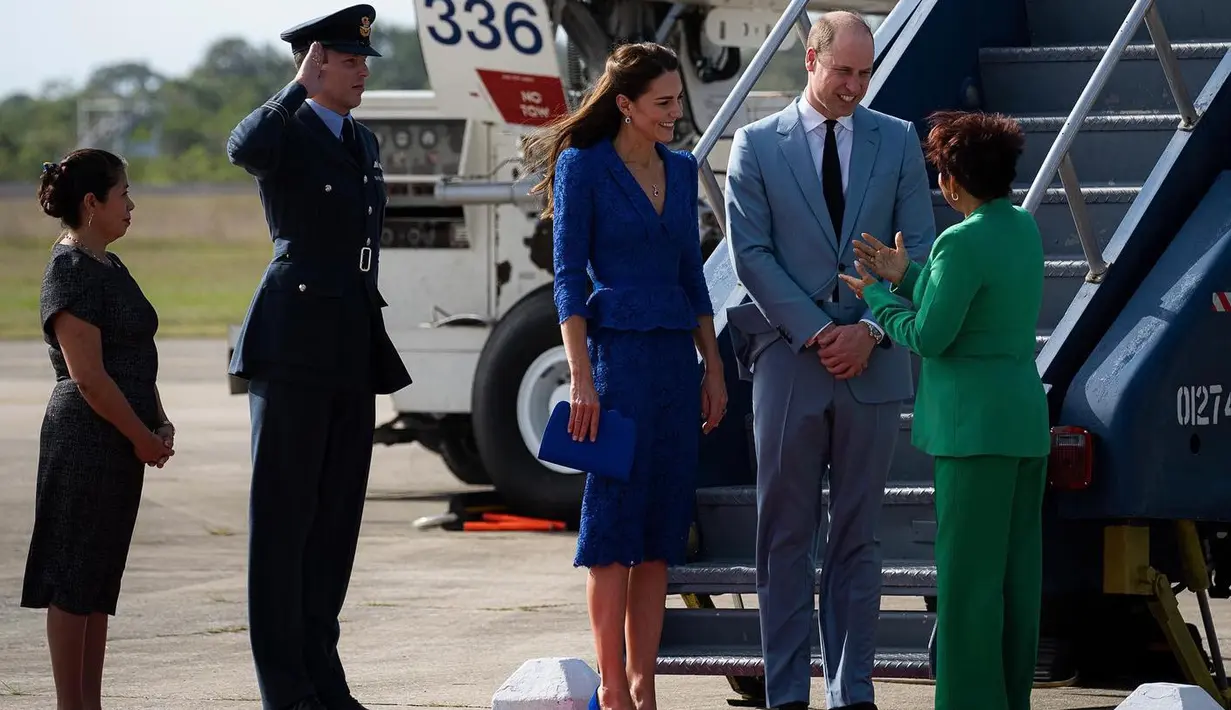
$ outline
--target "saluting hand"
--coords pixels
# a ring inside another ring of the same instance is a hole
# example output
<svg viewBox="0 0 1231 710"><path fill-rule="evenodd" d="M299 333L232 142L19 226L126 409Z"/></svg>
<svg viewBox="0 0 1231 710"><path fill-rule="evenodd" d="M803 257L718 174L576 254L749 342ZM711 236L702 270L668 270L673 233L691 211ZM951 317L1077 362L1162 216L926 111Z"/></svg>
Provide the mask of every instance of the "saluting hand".
<svg viewBox="0 0 1231 710"><path fill-rule="evenodd" d="M319 42L313 42L310 47L306 56L299 68L295 80L305 88L309 96L317 95L322 87L322 68L325 58L325 50Z"/></svg>

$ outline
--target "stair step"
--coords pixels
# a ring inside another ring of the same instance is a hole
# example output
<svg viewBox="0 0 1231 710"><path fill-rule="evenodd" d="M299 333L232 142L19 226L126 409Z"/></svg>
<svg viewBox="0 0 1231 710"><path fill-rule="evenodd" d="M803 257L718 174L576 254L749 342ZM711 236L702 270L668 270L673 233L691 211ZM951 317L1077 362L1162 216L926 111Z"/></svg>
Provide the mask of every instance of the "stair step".
<svg viewBox="0 0 1231 710"><path fill-rule="evenodd" d="M660 653L657 665L657 673L664 675L710 675L756 677L764 675L764 663L759 651L755 654L722 653L718 648L701 655L676 656ZM878 649L873 668L873 677L888 679L927 679L930 675L929 653L895 649ZM823 665L819 655L813 655L810 662L811 676L823 678Z"/></svg>
<svg viewBox="0 0 1231 710"><path fill-rule="evenodd" d="M707 655L707 651L722 649L729 653L736 648L739 655L761 653L761 630L758 608L669 608L665 611L660 652L676 656ZM935 613L920 611L882 610L876 628L877 647L908 648L926 652L936 618ZM810 627L810 642L816 654L820 651L818 614L814 610Z"/></svg>
<svg viewBox="0 0 1231 710"><path fill-rule="evenodd" d="M1032 43L1037 45L1058 44L1093 44L1110 42L1127 16L1134 0L1026 0L1026 9ZM1231 2L1200 2L1196 0L1180 0L1156 4L1171 42L1231 38ZM1144 24L1133 37L1133 42L1150 42L1150 36Z"/></svg>
<svg viewBox="0 0 1231 710"><path fill-rule="evenodd" d="M1084 256L1066 195L1060 186L1047 189L1035 213L1045 253L1054 258L1080 259ZM1081 192L1086 203L1092 230L1100 248L1105 248L1141 189L1139 185L1111 186L1082 187ZM962 215L949 207L938 190L931 190L937 230L941 231L961 221ZM1029 188L1014 188L1010 196L1011 201L1019 206L1023 203ZM1055 322L1042 321L1039 327L1048 328L1054 327Z"/></svg>
<svg viewBox="0 0 1231 710"><path fill-rule="evenodd" d="M743 677L756 677L765 675L758 623L745 640L729 645L703 644L688 636L679 636L667 629L672 610L668 610L668 619L664 619L664 632L656 670L663 675L717 675ZM919 641L909 638L902 639L909 645L899 646L884 642L890 640L884 632L889 613L882 611L878 631L873 677L883 679L931 679L929 652L930 630L936 615L925 612L898 612L911 615L913 623L920 627L927 626L929 634ZM1072 681L1075 675L1071 645L1059 639L1043 636L1039 640L1038 655L1033 679L1036 687L1045 687ZM814 616L810 670L813 677L823 677L823 665L816 637L819 633ZM909 633L918 633L917 629L912 631L902 628ZM709 637L713 632L701 632ZM720 610L724 612L745 610ZM746 610L755 615L756 610Z"/></svg>
<svg viewBox="0 0 1231 710"><path fill-rule="evenodd" d="M702 562L673 567L668 570L668 594L694 593L699 594L751 594L756 592L756 568L748 562L740 561L727 564L716 562ZM936 570L932 562L908 561L887 561L882 564L882 586L884 595L929 596L936 593ZM814 584L819 581L821 570L818 565Z"/></svg>
<svg viewBox="0 0 1231 710"><path fill-rule="evenodd" d="M918 485L886 485L878 530L882 558L888 559L931 562L934 555L935 529L934 492L931 483L932 462L909 444L910 431L898 433L899 453L903 462L910 466L907 472L916 476L927 475ZM693 563L715 565L752 565L756 555L757 524L758 520L756 487L752 485L740 486L699 488L696 495L696 517L699 534L699 545ZM821 519L817 561L824 550L827 520ZM829 491L827 486L822 488L821 496L824 504L828 505Z"/></svg>
<svg viewBox="0 0 1231 710"><path fill-rule="evenodd" d="M1080 184L1088 186L1144 183L1175 134L1182 119L1178 113L1108 113L1088 115L1083 122L1070 147L1070 153ZM1024 150L1018 164L1016 186L1027 188L1032 185L1068 116L1019 116L1015 118L1026 134ZM1058 174L1053 174L1051 184L1060 188L1061 182Z"/></svg>
<svg viewBox="0 0 1231 710"><path fill-rule="evenodd" d="M716 486L697 489L696 495L696 506L723 507L756 507L756 486ZM934 500L934 487L929 486L886 486L883 501L886 506L916 505L931 506ZM828 486L823 486L822 497L827 504L830 493Z"/></svg>
<svg viewBox="0 0 1231 710"><path fill-rule="evenodd" d="M727 675L762 675L763 671L759 613L757 609L672 609L666 609L659 654L659 671L665 674ZM928 645L935 622L935 614L921 611L881 611L876 630L877 661L874 672L877 677L928 677ZM821 661L818 618L814 612L810 628L813 675L820 675Z"/></svg>
<svg viewBox="0 0 1231 710"><path fill-rule="evenodd" d="M1068 115L1107 50L1107 45L1074 45L1068 46L996 47L980 49L979 56L984 109L1009 114L1045 114ZM1153 44L1131 44L1126 48L1092 107L1095 112L1124 111L1170 112L1177 109ZM1172 42L1190 97L1197 97L1221 59L1231 47L1231 42Z"/></svg>

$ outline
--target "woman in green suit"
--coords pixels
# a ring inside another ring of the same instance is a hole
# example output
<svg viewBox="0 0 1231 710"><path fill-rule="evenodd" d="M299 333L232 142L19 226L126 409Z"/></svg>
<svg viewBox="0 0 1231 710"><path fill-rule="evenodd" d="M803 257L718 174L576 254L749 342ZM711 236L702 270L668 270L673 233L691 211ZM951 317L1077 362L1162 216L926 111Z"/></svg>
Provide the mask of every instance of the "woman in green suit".
<svg viewBox="0 0 1231 710"><path fill-rule="evenodd" d="M914 411L912 444L934 457L937 536L938 603L936 705L937 710L1026 710L1029 706L1038 644L1041 586L1041 514L1050 432L1045 393L1034 363L1036 326L1042 299L1045 258L1034 217L1008 200L1024 140L1020 126L1004 116L975 113L945 112L933 115L925 152L938 171L938 186L947 203L965 218L938 236L924 265L911 262L899 234L894 249L865 234L866 243L856 242L858 277L841 276L867 303L889 338L921 355L922 367ZM872 273L893 285L879 283Z"/></svg>

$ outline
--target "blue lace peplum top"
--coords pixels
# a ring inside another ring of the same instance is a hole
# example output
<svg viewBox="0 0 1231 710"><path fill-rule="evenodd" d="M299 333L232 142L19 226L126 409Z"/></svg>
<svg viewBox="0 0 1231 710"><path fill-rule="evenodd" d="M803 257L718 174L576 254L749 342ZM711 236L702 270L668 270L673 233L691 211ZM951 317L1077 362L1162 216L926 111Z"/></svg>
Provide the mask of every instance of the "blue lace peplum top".
<svg viewBox="0 0 1231 710"><path fill-rule="evenodd" d="M664 204L661 216L617 153L609 139L586 148L567 148L558 158L553 186L554 196L553 246L555 300L560 322L576 314L586 318L590 329L639 330L693 330L699 316L714 314L704 275L699 238L698 207L698 167L694 156L688 151L673 151L661 144L655 144L666 171Z"/></svg>

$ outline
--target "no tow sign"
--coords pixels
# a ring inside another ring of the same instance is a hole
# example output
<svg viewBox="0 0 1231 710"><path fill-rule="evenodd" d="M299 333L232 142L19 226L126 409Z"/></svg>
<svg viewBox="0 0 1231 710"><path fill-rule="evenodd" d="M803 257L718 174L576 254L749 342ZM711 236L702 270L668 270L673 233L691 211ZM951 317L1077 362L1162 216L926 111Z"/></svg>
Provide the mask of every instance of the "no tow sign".
<svg viewBox="0 0 1231 710"><path fill-rule="evenodd" d="M535 75L485 69L476 69L482 82L504 120L510 124L527 125L540 125L568 111L561 82L558 77Z"/></svg>

